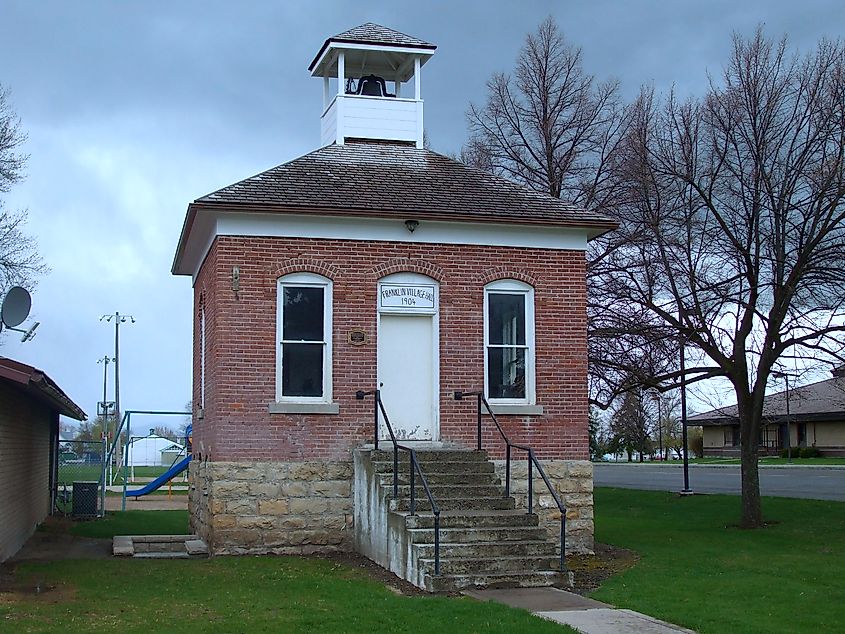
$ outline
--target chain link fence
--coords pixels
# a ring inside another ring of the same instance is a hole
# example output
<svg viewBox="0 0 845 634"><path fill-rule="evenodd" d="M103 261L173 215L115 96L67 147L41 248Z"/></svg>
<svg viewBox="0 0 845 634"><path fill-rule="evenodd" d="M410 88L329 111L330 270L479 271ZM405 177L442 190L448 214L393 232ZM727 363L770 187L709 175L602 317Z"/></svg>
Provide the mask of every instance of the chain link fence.
<svg viewBox="0 0 845 634"><path fill-rule="evenodd" d="M105 441L92 441L73 440L69 441L60 441L54 510L60 514L78 517L101 517L104 510L104 494L103 481L106 446Z"/></svg>

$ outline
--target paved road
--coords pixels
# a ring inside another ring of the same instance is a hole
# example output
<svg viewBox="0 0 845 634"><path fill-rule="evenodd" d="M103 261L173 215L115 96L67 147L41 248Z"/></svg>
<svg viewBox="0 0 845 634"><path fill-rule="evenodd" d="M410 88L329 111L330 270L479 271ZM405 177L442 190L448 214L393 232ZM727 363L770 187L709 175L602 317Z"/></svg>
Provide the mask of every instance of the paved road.
<svg viewBox="0 0 845 634"><path fill-rule="evenodd" d="M772 468L760 467L761 495L845 501L845 470L819 467L782 467ZM670 465L624 464L594 464L594 482L596 486L602 486L654 490L678 491L683 488L683 466ZM712 467L700 465L690 465L690 485L693 491L700 493L713 493L740 494L740 466L724 466Z"/></svg>

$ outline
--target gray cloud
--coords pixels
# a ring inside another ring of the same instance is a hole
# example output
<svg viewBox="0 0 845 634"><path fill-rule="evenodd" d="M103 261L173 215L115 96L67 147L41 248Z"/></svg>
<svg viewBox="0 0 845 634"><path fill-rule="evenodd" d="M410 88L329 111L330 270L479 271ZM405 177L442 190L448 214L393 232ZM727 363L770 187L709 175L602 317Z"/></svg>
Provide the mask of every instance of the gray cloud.
<svg viewBox="0 0 845 634"><path fill-rule="evenodd" d="M0 353L44 368L93 416L103 377L95 359L112 351L113 329L96 321L101 314L118 310L136 315L138 322L122 332L122 398L125 408L179 409L190 396L191 280L169 276L169 267L188 201L317 147L322 85L307 74L307 65L326 37L368 20L438 43L438 52L422 73L427 125L434 150L456 153L465 137L464 113L470 101L481 102L490 73L510 70L526 33L551 13L572 42L583 46L585 66L599 78L617 77L628 97L648 82L663 90L673 85L683 94L701 91L708 71L717 75L729 48L731 32L749 33L762 22L773 35L789 33L792 44L807 49L845 23L841 1L780 2L511 2L486 0L470 2L290 2L87 3L6 1L0 10L0 82L13 88L13 102L30 136L28 178L5 199L10 207L30 208L30 225L53 272L41 282L34 296L34 317L42 322L37 338L24 346L8 335L0 343Z"/></svg>

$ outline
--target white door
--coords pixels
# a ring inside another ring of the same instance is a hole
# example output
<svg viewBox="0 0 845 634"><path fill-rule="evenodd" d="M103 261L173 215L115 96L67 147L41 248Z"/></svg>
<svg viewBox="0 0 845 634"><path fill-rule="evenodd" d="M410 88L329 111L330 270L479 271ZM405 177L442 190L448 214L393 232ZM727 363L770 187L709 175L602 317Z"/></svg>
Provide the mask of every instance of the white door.
<svg viewBox="0 0 845 634"><path fill-rule="evenodd" d="M384 406L397 439L406 440L437 440L439 427L437 413L434 315L409 315L381 314L378 335L378 379ZM379 439L390 439L383 421Z"/></svg>

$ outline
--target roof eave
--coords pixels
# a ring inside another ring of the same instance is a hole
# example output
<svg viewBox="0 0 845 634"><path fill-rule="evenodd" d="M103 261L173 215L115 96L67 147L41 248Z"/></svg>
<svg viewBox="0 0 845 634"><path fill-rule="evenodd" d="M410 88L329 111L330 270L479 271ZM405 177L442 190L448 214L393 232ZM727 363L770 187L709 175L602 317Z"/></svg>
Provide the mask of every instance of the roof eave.
<svg viewBox="0 0 845 634"><path fill-rule="evenodd" d="M374 208L297 206L283 205L245 203L229 201L211 201L197 200L189 206L189 211L211 210L232 211L247 213L312 214L335 215L380 218L396 218L397 212L389 208L379 209ZM559 220L551 218L534 218L498 215L480 217L471 215L436 213L423 210L416 210L401 214L405 216L411 216L421 219L458 222L495 222L501 224L524 225L535 225L585 230L591 240L617 228L619 223L608 220L599 220L583 222L576 220ZM180 237L180 247L183 242Z"/></svg>
<svg viewBox="0 0 845 634"><path fill-rule="evenodd" d="M381 49L386 51L405 52L419 52L426 57L421 61L423 63L435 53L437 47L433 45L401 44L389 44L369 42L360 40L341 38L329 38L324 43L308 67L308 71L314 76L326 56L330 51L332 43L342 44L359 45Z"/></svg>

